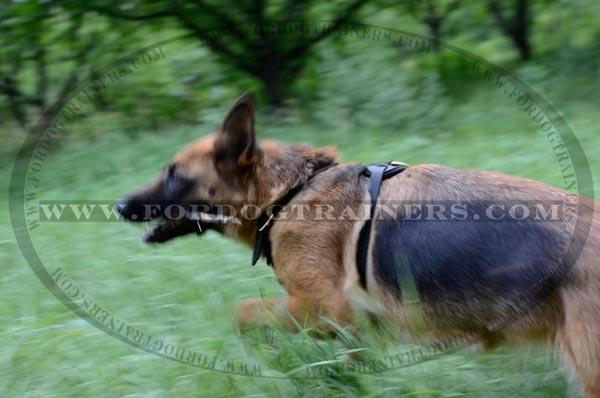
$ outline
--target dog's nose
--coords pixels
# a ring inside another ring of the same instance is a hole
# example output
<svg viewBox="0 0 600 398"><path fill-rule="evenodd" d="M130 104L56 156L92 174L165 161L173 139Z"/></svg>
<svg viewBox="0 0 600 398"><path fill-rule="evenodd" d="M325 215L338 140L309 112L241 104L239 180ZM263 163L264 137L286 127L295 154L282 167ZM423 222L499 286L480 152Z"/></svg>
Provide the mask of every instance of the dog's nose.
<svg viewBox="0 0 600 398"><path fill-rule="evenodd" d="M127 200L122 199L115 202L115 208L118 213L125 217L126 217L127 201Z"/></svg>
<svg viewBox="0 0 600 398"><path fill-rule="evenodd" d="M159 215L156 208L144 201L140 201L136 196L132 196L116 201L114 205L117 212L125 219L129 221L139 222L144 221L148 221L155 218Z"/></svg>
<svg viewBox="0 0 600 398"><path fill-rule="evenodd" d="M143 221L141 217L142 217L142 211L139 204L129 198L127 199L118 200L115 204L115 208L118 213L125 219L129 221Z"/></svg>

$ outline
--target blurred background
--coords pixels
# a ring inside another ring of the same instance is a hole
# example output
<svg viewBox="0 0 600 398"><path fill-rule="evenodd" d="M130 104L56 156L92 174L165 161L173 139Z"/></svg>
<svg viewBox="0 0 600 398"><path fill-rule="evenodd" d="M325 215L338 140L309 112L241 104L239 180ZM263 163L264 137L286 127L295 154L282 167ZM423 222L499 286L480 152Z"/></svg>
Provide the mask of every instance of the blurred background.
<svg viewBox="0 0 600 398"><path fill-rule="evenodd" d="M0 184L6 193L15 156L28 137L34 143L62 112L65 122L46 159L37 191L40 200L115 200L154 177L175 152L190 141L215 130L231 103L244 91L255 90L259 99L258 136L319 146L336 145L346 161L377 162L393 160L495 170L566 187L555 151L532 119L510 97L473 70L473 62L459 52L447 49L445 42L502 67L537 91L561 113L583 147L596 187L600 186L599 98L600 86L600 3L595 0L405 0L346 0L326 2L286 0L73 1L1 0L0 15ZM229 396L293 396L548 397L580 396L567 382L560 364L543 348L516 349L508 347L478 357L467 351L445 355L435 361L374 375L291 380L252 378L199 370L150 355L115 340L77 317L46 290L27 266L14 239L5 194L0 207L0 370L0 397ZM61 268L87 295L112 314L154 336L222 358L260 362L238 339L231 326L230 312L235 301L248 297L284 294L268 266L250 267L250 250L216 235L183 238L159 248L141 244L141 227L108 223L45 223L31 233L35 248L47 269ZM281 344L293 362L294 353L310 353L311 361L330 358L301 338ZM385 39L386 28L431 38L414 47ZM379 36L365 33L353 23L381 27ZM262 364L280 376L277 363Z"/></svg>

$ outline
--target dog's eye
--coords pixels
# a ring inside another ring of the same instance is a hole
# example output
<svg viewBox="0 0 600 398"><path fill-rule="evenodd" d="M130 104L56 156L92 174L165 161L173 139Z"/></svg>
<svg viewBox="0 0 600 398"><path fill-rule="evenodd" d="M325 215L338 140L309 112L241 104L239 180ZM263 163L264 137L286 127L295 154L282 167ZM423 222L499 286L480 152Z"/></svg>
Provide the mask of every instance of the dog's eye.
<svg viewBox="0 0 600 398"><path fill-rule="evenodd" d="M187 178L181 173L181 172L175 164L172 164L167 167L167 181L172 181L183 180Z"/></svg>
<svg viewBox="0 0 600 398"><path fill-rule="evenodd" d="M167 174L168 178L173 178L175 175L177 166L174 164L170 164L172 165L167 166Z"/></svg>
<svg viewBox="0 0 600 398"><path fill-rule="evenodd" d="M174 198L178 198L186 194L186 192L190 189L192 184L190 179L178 173L176 165L169 165L167 171L166 186L166 190L169 197Z"/></svg>

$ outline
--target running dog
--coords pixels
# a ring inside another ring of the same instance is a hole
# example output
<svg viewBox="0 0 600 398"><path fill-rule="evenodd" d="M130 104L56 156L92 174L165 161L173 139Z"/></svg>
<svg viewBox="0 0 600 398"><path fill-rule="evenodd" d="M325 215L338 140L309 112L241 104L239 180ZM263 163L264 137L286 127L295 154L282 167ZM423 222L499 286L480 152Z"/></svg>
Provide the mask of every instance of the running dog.
<svg viewBox="0 0 600 398"><path fill-rule="evenodd" d="M338 164L338 155L333 147L316 148L267 140L258 141L255 132L255 103L249 93L237 100L216 132L194 142L178 153L154 182L117 203L117 210L129 221L159 220L158 225L145 233L146 242L162 243L179 236L213 230L254 247L254 263L259 256L266 258L289 297L246 300L236 306L239 330L276 323L294 332L298 323L330 331L326 317L343 326L352 326L361 312L394 319L406 330L430 330L441 336L461 333L476 336L486 348L507 341L543 340L555 346L583 383L588 398L600 398L600 213L594 210L597 202L539 182L489 171L456 169L429 163L407 167L394 164L374 165ZM408 302L418 301L418 311L407 310Z"/></svg>

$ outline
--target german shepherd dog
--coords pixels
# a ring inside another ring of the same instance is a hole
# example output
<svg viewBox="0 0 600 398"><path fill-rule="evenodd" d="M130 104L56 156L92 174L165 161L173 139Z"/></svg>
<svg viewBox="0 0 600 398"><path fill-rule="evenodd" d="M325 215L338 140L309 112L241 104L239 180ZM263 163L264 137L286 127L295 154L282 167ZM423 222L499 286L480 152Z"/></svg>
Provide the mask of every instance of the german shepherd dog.
<svg viewBox="0 0 600 398"><path fill-rule="evenodd" d="M364 164L337 164L338 155L333 147L316 148L267 140L257 141L255 133L255 105L251 94L245 94L234 103L217 132L195 141L178 153L155 181L116 204L122 217L131 221L159 220L159 224L144 235L147 242L164 242L179 236L213 230L253 246L268 223L268 251L263 244L257 253L268 256L278 280L288 292L288 297L246 300L236 305L237 325L241 332L253 326L279 325L294 332L298 323L331 332L323 317L334 319L338 325L351 327L362 313L394 319L407 331L423 328L439 336L455 333L476 336L486 348L503 342L542 340L556 347L582 383L588 397L600 398L600 212L594 211L594 201L536 181L480 170L462 170L431 164L411 166L382 182L372 223L368 222L371 196ZM365 224L369 226L364 276L357 269L358 239ZM419 310L407 310L410 292L404 287L408 279L416 289ZM288 213L288 217L264 218L269 208L285 199L278 215ZM168 206L178 204L183 215L176 217L167 213ZM289 217L294 206L307 210L302 216ZM537 204L560 204L558 209L547 206L535 213ZM394 214L385 204L400 204Z"/></svg>

